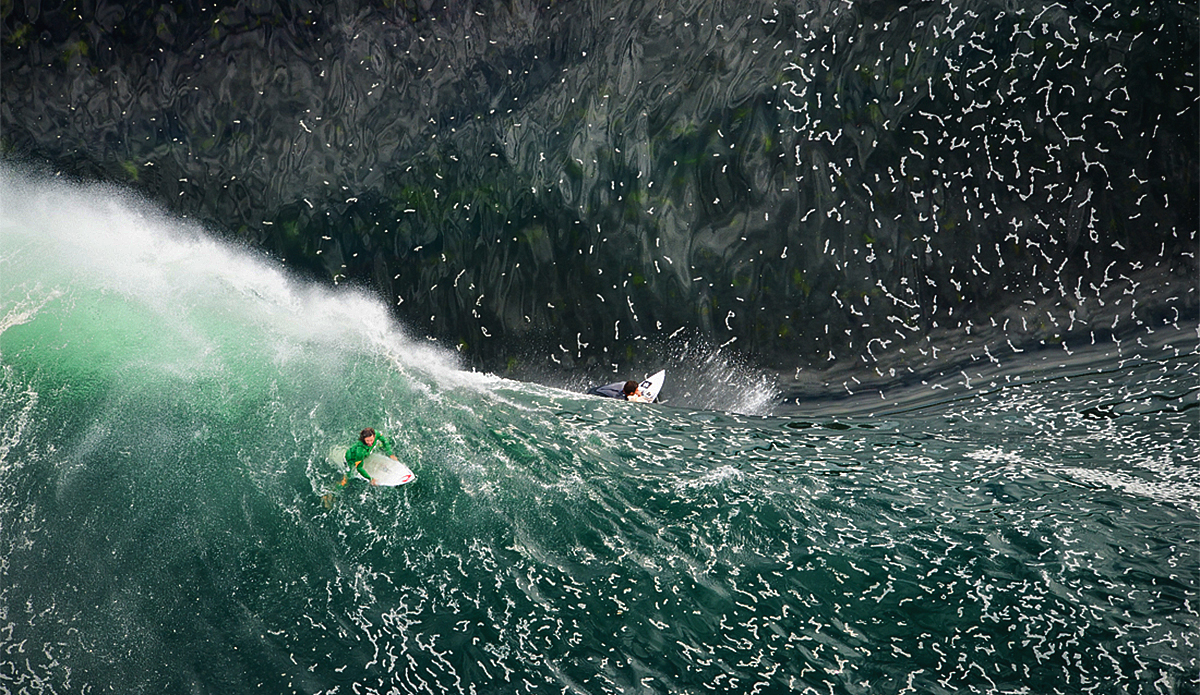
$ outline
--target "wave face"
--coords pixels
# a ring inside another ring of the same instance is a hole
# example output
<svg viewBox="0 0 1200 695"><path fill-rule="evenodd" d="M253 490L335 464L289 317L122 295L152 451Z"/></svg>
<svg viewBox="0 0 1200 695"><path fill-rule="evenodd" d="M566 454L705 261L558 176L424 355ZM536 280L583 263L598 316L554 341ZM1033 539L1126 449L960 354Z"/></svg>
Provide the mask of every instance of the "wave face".
<svg viewBox="0 0 1200 695"><path fill-rule="evenodd" d="M475 366L561 384L582 371L594 379L676 363L680 351L724 349L733 360L775 370L785 395L802 400L839 394L849 375L890 389L897 369L918 379L958 373L965 364L1051 345L1125 338L1176 319L1196 319L1198 147L1197 14L1188 3L942 2L682 2L675 5L630 0L606 3L355 3L99 4L88 8L15 3L4 11L4 149L74 175L126 182L180 213L332 281L366 285L414 331L455 347ZM808 373L828 368L842 374L830 395Z"/></svg>
<svg viewBox="0 0 1200 695"><path fill-rule="evenodd" d="M1197 691L1200 487L1196 419L1200 360L1196 324L1143 332L1119 355L1104 345L1019 355L962 394L884 416L735 415L691 408L634 405L461 370L458 353L400 331L376 298L298 280L260 252L229 245L114 188L32 181L5 171L0 178L0 423L0 680L5 691L65 693L623 692L1069 692L1186 693ZM418 480L402 488L337 487L342 470L327 454L368 424L390 433Z"/></svg>

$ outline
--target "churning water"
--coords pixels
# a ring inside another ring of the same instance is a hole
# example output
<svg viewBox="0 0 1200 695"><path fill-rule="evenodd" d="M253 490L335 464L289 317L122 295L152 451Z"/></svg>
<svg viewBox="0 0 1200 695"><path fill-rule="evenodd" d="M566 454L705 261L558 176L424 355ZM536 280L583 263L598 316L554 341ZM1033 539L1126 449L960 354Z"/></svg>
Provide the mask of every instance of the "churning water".
<svg viewBox="0 0 1200 695"><path fill-rule="evenodd" d="M1196 279L1200 208L1200 16L1193 2L974 0L911 3L880 0L458 0L7 3L0 16L0 693L787 693L1200 694L1200 301ZM369 425L390 434L418 480L402 488L338 487L342 467L328 455ZM644 406L584 396L587 386L667 368L663 404Z"/></svg>
<svg viewBox="0 0 1200 695"><path fill-rule="evenodd" d="M1197 689L1200 481L1197 459L1197 335L1194 323L1146 333L1120 349L1083 346L1024 355L952 398L928 386L886 415L744 414L670 406L645 407L459 370L455 353L406 336L374 299L299 282L253 251L228 247L113 190L23 180L9 172L3 177L0 440L0 681L7 692L301 692L305 693L474 692L1194 693ZM418 481L402 488L336 487L341 471L326 455L368 424L392 434Z"/></svg>

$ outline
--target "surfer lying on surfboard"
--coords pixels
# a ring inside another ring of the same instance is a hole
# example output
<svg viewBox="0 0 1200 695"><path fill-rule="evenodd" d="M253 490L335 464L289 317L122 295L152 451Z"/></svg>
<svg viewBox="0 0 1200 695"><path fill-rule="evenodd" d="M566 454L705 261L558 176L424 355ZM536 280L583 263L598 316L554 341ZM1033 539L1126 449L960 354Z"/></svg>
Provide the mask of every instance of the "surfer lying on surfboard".
<svg viewBox="0 0 1200 695"><path fill-rule="evenodd" d="M372 485L377 485L377 481L363 468L363 462L372 452L381 451L393 460L399 460L393 453L391 442L381 434L377 434L373 428L368 427L361 431L359 440L345 453L345 459L349 467L348 471L341 481L340 485L345 486L350 478L367 480Z"/></svg>
<svg viewBox="0 0 1200 695"><path fill-rule="evenodd" d="M588 391L589 394L612 398L625 399L623 400L638 402L651 402L642 391L637 381L630 380L623 383L619 382L602 386L594 387Z"/></svg>
<svg viewBox="0 0 1200 695"><path fill-rule="evenodd" d="M658 395L665 380L665 370L660 370L639 383L632 380L598 386L588 390L587 394L644 403L653 403L657 401Z"/></svg>

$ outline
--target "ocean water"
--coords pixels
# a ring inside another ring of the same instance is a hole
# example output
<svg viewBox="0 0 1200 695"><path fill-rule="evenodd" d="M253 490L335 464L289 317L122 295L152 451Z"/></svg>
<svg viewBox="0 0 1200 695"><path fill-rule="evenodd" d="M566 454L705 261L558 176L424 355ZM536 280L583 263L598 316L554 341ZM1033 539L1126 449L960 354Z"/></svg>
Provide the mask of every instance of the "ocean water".
<svg viewBox="0 0 1200 695"><path fill-rule="evenodd" d="M235 246L118 188L40 180L5 168L0 188L0 691L15 693L702 693L1200 693L1200 468L1197 463L1199 351L1195 322L1169 323L1123 339L1021 352L934 383L918 383L841 405L785 403L770 385L711 356L702 396L666 384L661 405L628 404L464 369L458 352L407 331L373 295L299 279L256 249ZM369 424L391 435L418 480L403 488L337 487L342 470L327 455Z"/></svg>
<svg viewBox="0 0 1200 695"><path fill-rule="evenodd" d="M1197 251L1200 244L1200 16L1194 2L965 0L914 3L853 0L515 0L497 3L472 0L248 2L243 0L96 1L77 5L13 1L0 12L0 154L79 179L120 182L164 207L324 281L368 288L419 338L434 337L474 369L572 388L670 365L675 383L694 396L728 381L758 391L754 372L728 379L743 362L774 370L782 391L804 402L908 385L895 375L973 374L973 359L1018 364L1043 347L1104 345L1150 328L1198 320ZM729 399L713 396L703 407L727 409Z"/></svg>

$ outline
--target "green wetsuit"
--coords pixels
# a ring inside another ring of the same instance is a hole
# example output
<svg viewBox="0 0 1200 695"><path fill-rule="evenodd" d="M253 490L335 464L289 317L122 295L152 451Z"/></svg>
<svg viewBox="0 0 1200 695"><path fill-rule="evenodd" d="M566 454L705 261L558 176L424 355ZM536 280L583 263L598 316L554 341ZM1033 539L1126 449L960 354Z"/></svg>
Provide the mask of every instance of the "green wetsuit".
<svg viewBox="0 0 1200 695"><path fill-rule="evenodd" d="M381 434L376 433L374 445L369 446L359 439L346 453L345 459L349 467L348 478L359 477L368 481L372 479L362 468L362 463L372 452L381 451L388 456L393 455L391 442Z"/></svg>

